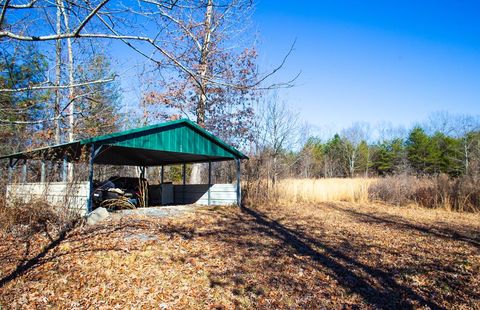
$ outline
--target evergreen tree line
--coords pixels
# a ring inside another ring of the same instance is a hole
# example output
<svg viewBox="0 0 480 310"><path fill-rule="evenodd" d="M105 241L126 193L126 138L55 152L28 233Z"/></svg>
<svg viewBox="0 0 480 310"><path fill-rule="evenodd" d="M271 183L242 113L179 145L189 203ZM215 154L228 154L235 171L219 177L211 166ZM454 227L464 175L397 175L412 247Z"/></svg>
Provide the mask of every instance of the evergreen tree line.
<svg viewBox="0 0 480 310"><path fill-rule="evenodd" d="M32 148L54 144L55 126L57 118L61 128L61 142L67 142L68 112L69 103L74 99L76 104L74 131L75 139L111 132L117 130L121 113L119 85L117 81L75 87L72 99L67 89L61 89L57 95L53 89L27 89L33 85L51 85L52 78L51 73L55 65L52 61L51 56L36 45L31 43L1 42L3 48L0 51L0 89L20 90L13 92L0 92L0 154L8 154ZM75 68L75 80L94 80L111 75L112 69L107 55L98 50L92 52L84 51L83 58L77 57ZM55 103L56 96L60 97L60 106L56 108ZM65 69L61 81L67 80Z"/></svg>
<svg viewBox="0 0 480 310"><path fill-rule="evenodd" d="M416 125L405 137L398 137L369 142L365 136L361 139L353 139L347 134L336 134L331 138L324 141L316 137L310 137L298 152L283 152L283 172L285 176L310 178L331 177L387 176L405 173L424 176L433 176L441 174L446 174L452 177L458 177L464 175L480 175L480 129L468 131L461 135L455 135L437 131L429 134L428 129Z"/></svg>

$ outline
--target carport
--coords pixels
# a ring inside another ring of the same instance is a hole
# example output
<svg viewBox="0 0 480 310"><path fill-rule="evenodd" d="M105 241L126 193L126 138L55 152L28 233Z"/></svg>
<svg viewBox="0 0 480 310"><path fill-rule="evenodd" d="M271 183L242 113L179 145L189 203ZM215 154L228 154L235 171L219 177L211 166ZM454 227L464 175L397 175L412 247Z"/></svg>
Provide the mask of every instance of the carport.
<svg viewBox="0 0 480 310"><path fill-rule="evenodd" d="M88 187L87 212L92 212L93 177L95 165L137 166L142 167L161 167L161 179L159 183L163 184L164 166L182 164L183 168L183 190L188 189L185 179L185 165L193 163L208 163L208 198L201 201L206 204L220 204L221 200L213 199L211 191L211 162L235 160L237 173L235 186L236 204L241 205L241 182L240 178L241 160L249 158L238 150L224 142L190 120L183 119L125 131L76 141L64 144L32 150L0 157L0 159L8 159L9 177L9 184L12 179L13 168L19 164L23 165L22 172L22 184L26 178L26 166L29 159L42 160L40 183L45 182L45 161L63 161L63 182L67 183L66 167L68 162L76 163L88 157L89 167ZM27 186L19 191L28 191ZM29 183L30 187L39 183Z"/></svg>

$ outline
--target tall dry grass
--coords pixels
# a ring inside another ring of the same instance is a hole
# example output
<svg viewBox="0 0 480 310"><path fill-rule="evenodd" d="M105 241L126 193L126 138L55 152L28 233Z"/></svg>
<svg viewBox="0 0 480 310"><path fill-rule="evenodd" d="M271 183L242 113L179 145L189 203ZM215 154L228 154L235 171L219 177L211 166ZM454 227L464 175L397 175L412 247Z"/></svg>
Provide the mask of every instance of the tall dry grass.
<svg viewBox="0 0 480 310"><path fill-rule="evenodd" d="M375 178L329 178L327 179L284 179L279 181L275 188L276 196L280 202L291 203L305 202L310 203L338 201L365 203L369 201L369 188L372 183L376 182Z"/></svg>
<svg viewBox="0 0 480 310"><path fill-rule="evenodd" d="M429 208L442 209L451 211L470 212L480 212L480 181L465 177L452 179L445 175L441 175L434 177L421 177L405 175L399 175L382 178L352 178L306 179L282 179L274 186L265 182L257 182L255 195L250 195L249 201L258 203L272 201L289 204L294 203L315 203L340 201L360 203L382 202L387 204L400 206L413 205Z"/></svg>

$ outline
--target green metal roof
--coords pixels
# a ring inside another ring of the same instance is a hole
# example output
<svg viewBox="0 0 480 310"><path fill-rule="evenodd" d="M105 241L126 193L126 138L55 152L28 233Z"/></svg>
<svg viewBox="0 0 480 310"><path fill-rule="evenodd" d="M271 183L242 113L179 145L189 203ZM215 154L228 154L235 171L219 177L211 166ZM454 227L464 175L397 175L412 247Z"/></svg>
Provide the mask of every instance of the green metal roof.
<svg viewBox="0 0 480 310"><path fill-rule="evenodd" d="M216 161L234 159L249 159L244 154L224 142L190 120L183 119L95 137L64 144L23 152L1 157L0 158L13 158L24 159L31 158L53 160L66 157L68 161L75 161L80 158L83 147L94 145L96 149L101 146L102 150L93 162L101 164L126 165L144 165L148 166L192 162Z"/></svg>

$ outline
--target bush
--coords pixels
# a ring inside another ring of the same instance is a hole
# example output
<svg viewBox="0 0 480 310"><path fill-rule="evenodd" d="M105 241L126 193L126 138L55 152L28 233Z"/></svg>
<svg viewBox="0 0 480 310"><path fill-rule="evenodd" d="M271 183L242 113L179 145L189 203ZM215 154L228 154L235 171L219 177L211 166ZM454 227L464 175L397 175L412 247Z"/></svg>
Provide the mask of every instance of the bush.
<svg viewBox="0 0 480 310"><path fill-rule="evenodd" d="M396 176L390 176L380 179L369 187L369 199L375 201L381 201L395 205L405 205L411 203L418 190L425 188L419 185L420 181L416 176L402 175L398 175Z"/></svg>
<svg viewBox="0 0 480 310"><path fill-rule="evenodd" d="M0 207L0 229L5 233L12 234L19 237L28 237L36 233L43 232L49 234L58 232L71 225L75 222L76 218L68 212L64 212L58 208L53 207L43 201L33 201L27 204L21 203L13 203L6 207L4 203Z"/></svg>
<svg viewBox="0 0 480 310"><path fill-rule="evenodd" d="M442 208L450 210L460 211L475 212L480 211L480 182L474 178L466 176L457 178L451 178L444 174L441 174L435 177L420 177L405 175L390 176L380 179L369 187L369 198L374 201L380 201L391 204L402 206L402 205L415 204L425 207L432 208Z"/></svg>

